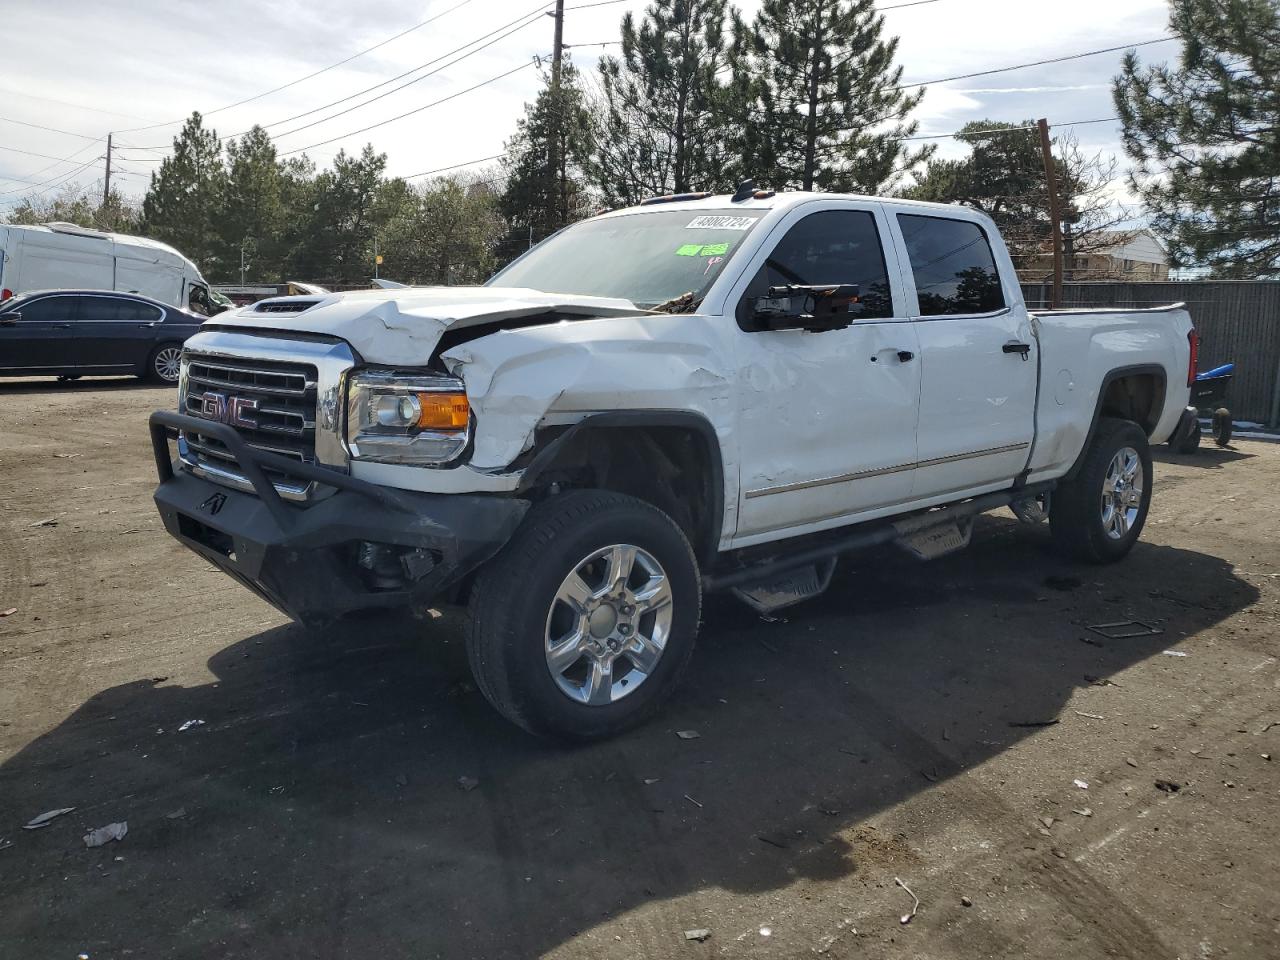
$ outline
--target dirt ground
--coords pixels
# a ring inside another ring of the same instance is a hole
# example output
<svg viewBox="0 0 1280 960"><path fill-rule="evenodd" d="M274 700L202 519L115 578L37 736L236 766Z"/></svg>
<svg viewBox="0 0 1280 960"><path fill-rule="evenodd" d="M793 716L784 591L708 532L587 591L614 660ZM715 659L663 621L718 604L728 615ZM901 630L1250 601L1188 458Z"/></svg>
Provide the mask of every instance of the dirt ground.
<svg viewBox="0 0 1280 960"><path fill-rule="evenodd" d="M768 623L729 599L712 600L688 682L657 721L618 741L570 750L538 742L500 720L469 683L456 614L413 621L372 620L308 634L169 539L155 515L145 417L173 393L124 381L0 382L0 610L18 609L0 621L0 958L355 958L916 957L1155 958L1280 957L1280 518L1280 445L1249 441L1183 458L1157 453L1155 501L1143 541L1123 564L1100 569L1066 564L1049 552L1047 529L1018 526L1005 512L982 519L971 550L925 565L889 550L843 564L835 590ZM1133 619L1162 632L1109 640L1087 626ZM85 832L127 820L124 839L89 850ZM23 823L63 806L76 809L31 832Z"/></svg>

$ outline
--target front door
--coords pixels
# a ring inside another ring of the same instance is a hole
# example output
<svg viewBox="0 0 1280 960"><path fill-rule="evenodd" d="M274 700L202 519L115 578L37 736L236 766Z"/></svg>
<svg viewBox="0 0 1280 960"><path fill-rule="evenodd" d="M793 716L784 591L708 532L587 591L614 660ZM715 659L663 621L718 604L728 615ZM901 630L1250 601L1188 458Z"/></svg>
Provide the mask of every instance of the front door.
<svg viewBox="0 0 1280 960"><path fill-rule="evenodd" d="M915 494L920 499L951 496L1010 485L1028 463L1033 437L1039 357L1030 318L1013 288L1006 290L1002 275L984 226L975 220L899 213L896 218L919 305L913 324L918 333L921 356L921 393Z"/></svg>
<svg viewBox="0 0 1280 960"><path fill-rule="evenodd" d="M9 315L0 320L0 370L6 373L27 372L35 375L60 373L75 366L75 342L72 336L77 307L77 298L69 296L44 296L31 299L18 298L0 303L0 316Z"/></svg>
<svg viewBox="0 0 1280 960"><path fill-rule="evenodd" d="M920 366L914 328L909 320L893 251L887 257L882 241L888 227L878 204L819 201L799 207L775 231L782 239L756 254L748 269L749 282L738 303L738 360L740 492L736 543L742 546L790 533L836 526L859 514L911 499ZM755 301L773 287L788 284L856 284L861 294L854 320L846 329L818 332L761 330L753 321Z"/></svg>

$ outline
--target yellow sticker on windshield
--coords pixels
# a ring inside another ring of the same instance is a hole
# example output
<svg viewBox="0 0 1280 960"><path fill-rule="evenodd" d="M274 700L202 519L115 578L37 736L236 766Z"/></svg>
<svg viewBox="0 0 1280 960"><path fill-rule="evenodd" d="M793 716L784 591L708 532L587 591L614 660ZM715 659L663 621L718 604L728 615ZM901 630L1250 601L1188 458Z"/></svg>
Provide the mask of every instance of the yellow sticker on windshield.
<svg viewBox="0 0 1280 960"><path fill-rule="evenodd" d="M731 244L727 242L703 245L701 249L701 255L706 256L710 256L723 255L727 253Z"/></svg>
<svg viewBox="0 0 1280 960"><path fill-rule="evenodd" d="M676 254L678 256L694 257L699 255L704 250L703 245L697 244L685 244L677 249Z"/></svg>

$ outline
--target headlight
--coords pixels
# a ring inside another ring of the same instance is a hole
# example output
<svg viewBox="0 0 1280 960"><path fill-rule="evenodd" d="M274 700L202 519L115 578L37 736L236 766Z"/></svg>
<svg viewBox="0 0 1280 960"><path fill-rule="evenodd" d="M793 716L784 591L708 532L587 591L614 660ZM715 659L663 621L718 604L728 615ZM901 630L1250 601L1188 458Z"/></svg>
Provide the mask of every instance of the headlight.
<svg viewBox="0 0 1280 960"><path fill-rule="evenodd" d="M446 463L460 455L470 440L470 410L463 383L455 378L403 374L387 371L367 371L353 375L348 382L346 432L347 446L353 459L388 463L426 465Z"/></svg>

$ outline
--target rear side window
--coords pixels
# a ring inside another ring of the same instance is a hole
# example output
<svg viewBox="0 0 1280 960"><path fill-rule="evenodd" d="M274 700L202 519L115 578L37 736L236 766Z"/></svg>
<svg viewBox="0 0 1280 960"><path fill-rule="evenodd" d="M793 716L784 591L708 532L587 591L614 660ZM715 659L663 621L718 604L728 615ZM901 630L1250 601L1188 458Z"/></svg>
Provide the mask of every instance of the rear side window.
<svg viewBox="0 0 1280 960"><path fill-rule="evenodd" d="M926 316L987 313L1004 308L1005 304L1000 278L988 238L977 223L946 218L899 214L898 221L905 241L918 295L920 314Z"/></svg>
<svg viewBox="0 0 1280 960"><path fill-rule="evenodd" d="M791 227L777 245L748 288L747 300L765 296L769 287L791 285L853 284L859 287L859 301L852 310L860 320L893 317L893 309L882 245L873 214L865 211L833 210L810 214Z"/></svg>

